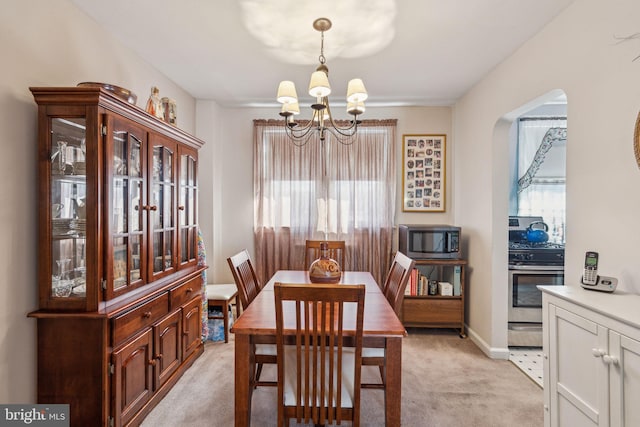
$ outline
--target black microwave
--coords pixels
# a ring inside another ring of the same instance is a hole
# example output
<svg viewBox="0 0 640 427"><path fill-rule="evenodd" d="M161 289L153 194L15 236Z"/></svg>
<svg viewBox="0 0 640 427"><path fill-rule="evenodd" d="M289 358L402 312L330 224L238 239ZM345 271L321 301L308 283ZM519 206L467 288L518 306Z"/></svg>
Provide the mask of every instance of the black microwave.
<svg viewBox="0 0 640 427"><path fill-rule="evenodd" d="M411 225L401 224L399 227L398 250L409 257L415 259L453 259L460 258L460 240L461 228L447 225Z"/></svg>

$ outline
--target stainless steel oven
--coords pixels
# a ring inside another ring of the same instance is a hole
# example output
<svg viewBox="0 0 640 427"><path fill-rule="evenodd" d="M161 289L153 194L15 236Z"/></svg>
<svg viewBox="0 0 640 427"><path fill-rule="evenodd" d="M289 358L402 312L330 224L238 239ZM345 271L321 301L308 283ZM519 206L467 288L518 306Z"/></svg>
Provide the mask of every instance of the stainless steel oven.
<svg viewBox="0 0 640 427"><path fill-rule="evenodd" d="M508 317L510 322L517 322L542 323L542 293L537 287L538 285L551 286L562 286L564 282L564 267L552 266L525 267L517 266L509 269L509 306Z"/></svg>
<svg viewBox="0 0 640 427"><path fill-rule="evenodd" d="M508 346L542 347L542 293L537 287L538 285L551 286L562 286L564 282L564 268L560 266L513 266L509 268L508 320L509 324L508 333Z"/></svg>
<svg viewBox="0 0 640 427"><path fill-rule="evenodd" d="M538 285L551 286L564 286L564 245L549 242L531 243L522 238L522 230L528 226L532 221L541 221L541 217L510 217L509 262L508 287L508 345L518 347L542 347L542 292L537 289Z"/></svg>

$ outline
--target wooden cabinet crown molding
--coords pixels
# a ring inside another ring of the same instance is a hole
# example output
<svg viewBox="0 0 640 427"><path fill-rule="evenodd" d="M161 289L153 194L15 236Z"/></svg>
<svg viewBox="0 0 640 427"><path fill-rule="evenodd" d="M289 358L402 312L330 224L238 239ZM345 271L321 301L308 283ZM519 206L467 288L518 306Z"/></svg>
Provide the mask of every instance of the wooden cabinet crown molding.
<svg viewBox="0 0 640 427"><path fill-rule="evenodd" d="M129 103L101 87L29 87L38 105L54 104L77 105L96 104L101 107L119 114L137 122L154 131L167 136L195 149L201 148L206 142L184 131L177 127L161 121L147 113L144 109Z"/></svg>

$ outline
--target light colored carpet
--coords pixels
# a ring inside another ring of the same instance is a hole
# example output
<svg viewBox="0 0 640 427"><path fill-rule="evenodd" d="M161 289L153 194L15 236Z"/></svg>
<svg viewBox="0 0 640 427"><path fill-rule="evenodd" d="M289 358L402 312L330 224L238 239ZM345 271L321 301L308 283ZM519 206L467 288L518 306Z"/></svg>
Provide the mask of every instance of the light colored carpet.
<svg viewBox="0 0 640 427"><path fill-rule="evenodd" d="M486 357L470 339L460 339L454 330L410 329L403 343L402 425L410 427L513 427L539 427L543 425L543 390L508 360L493 360ZM207 342L204 353L184 375L158 406L144 420L142 427L224 427L233 426L234 412L233 333L228 344ZM254 391L252 403L252 427L272 427L276 425L276 387L261 387ZM361 414L361 426L384 426L383 391L370 389L362 391ZM363 367L363 378L376 374L377 367ZM275 371L266 366L263 372L264 378L275 378ZM341 424L349 427L349 421Z"/></svg>

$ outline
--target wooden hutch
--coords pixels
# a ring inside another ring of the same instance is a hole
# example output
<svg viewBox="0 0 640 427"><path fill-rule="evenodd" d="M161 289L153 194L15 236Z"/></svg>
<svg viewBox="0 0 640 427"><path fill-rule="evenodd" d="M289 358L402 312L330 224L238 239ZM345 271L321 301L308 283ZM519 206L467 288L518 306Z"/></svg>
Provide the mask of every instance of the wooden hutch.
<svg viewBox="0 0 640 427"><path fill-rule="evenodd" d="M101 87L35 88L30 89L38 106L38 275L39 309L28 315L37 319L37 403L70 404L71 426L137 426L203 351L201 336L203 267L197 264L197 160L202 141L148 114L143 110Z"/></svg>

